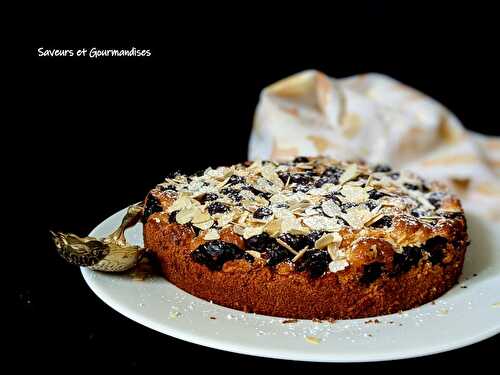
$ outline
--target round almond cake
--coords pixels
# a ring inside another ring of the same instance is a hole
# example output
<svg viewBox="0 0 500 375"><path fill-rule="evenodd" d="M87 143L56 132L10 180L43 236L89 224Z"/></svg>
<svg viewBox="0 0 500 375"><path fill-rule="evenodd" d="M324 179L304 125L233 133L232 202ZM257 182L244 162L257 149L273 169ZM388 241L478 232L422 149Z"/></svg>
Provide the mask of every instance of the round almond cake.
<svg viewBox="0 0 500 375"><path fill-rule="evenodd" d="M461 272L468 241L465 218L459 200L437 182L427 182L409 172L394 172L389 166L337 161L332 159L301 157L287 163L257 161L206 170L193 175L174 174L150 191L145 201L143 217L145 247L158 259L165 277L175 285L193 295L218 304L243 311L290 318L319 319L342 319L367 317L392 313L412 308L433 300L447 291L456 283Z"/></svg>

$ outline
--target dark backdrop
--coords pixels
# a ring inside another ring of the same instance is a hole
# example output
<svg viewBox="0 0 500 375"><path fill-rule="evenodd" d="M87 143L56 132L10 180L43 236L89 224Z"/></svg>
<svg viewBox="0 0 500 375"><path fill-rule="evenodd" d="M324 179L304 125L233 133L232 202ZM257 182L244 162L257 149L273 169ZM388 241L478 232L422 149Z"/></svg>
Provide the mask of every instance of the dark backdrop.
<svg viewBox="0 0 500 375"><path fill-rule="evenodd" d="M162 24L161 39L153 39L152 35L139 37L113 29L113 40L88 27L83 38L69 32L66 25L49 30L37 29L24 51L30 67L23 72L21 89L15 93L22 104L18 112L23 121L14 127L24 154L11 165L17 192L10 201L20 206L19 190L28 206L22 213L22 220L30 222L30 246L24 249L23 276L13 279L15 298L16 352L22 365L56 369L93 368L147 368L159 363L165 371L179 362L188 367L198 364L218 370L244 368L275 371L310 370L316 367L338 369L426 369L444 363L457 368L473 363L492 363L500 345L498 337L453 352L412 360L372 364L344 365L320 365L269 360L227 353L197 346L154 332L125 318L105 305L86 286L77 268L68 266L57 257L48 237L48 229L69 231L84 235L105 218L120 209L143 198L148 190L172 170L194 171L210 165L228 164L244 160L253 114L260 90L272 82L304 69L317 68L336 78L368 71L385 73L436 98L455 112L468 128L488 134L499 134L498 126L492 120L497 112L498 59L493 53L496 29L484 10L465 11L460 16L447 10L432 19L427 12L416 13L411 7L397 11L385 6L364 5L339 14L322 14L323 10L292 16L265 16L265 11L239 26L240 18L230 17L223 23L202 16L178 26L171 23L177 14L171 14ZM151 58L37 58L35 49L42 48L151 48ZM472 18L481 24L472 26Z"/></svg>

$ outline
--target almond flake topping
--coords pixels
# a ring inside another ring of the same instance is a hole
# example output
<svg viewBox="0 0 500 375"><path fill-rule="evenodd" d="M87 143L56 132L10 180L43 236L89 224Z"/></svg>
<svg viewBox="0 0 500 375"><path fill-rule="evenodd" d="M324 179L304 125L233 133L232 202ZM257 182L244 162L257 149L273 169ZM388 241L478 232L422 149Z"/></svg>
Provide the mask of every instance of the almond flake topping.
<svg viewBox="0 0 500 375"><path fill-rule="evenodd" d="M256 227L248 226L250 227L246 227L243 232L243 238L246 239L247 239L254 236L262 234L263 230L263 226L254 226Z"/></svg>
<svg viewBox="0 0 500 375"><path fill-rule="evenodd" d="M358 168L357 164L350 164L346 169L339 179L339 184L343 185L347 182L352 180L359 176L361 172Z"/></svg>
<svg viewBox="0 0 500 375"><path fill-rule="evenodd" d="M165 217L160 220L167 222L173 216L178 224L189 224L204 231L203 237L206 241L219 239L221 229L228 228L245 239L266 233L294 255L292 261L297 261L308 251L327 250L331 260L328 267L331 272L338 272L349 266L345 252L341 245L352 246L347 238L372 236L375 230L377 237L381 235L394 246L396 252L401 252L403 246L416 244L420 231L414 231L412 235L397 232L389 223L404 219L408 225L428 231L430 227L436 228L447 220L454 220L446 212L462 212L459 204L438 184L426 182L410 173L393 171L383 165L372 169L363 164L340 162L325 158L305 158L289 163L282 163L254 161L248 166L240 164L229 167L207 168L202 175L188 176L178 174L159 185L156 197L163 203L162 198L175 199L164 212ZM297 251L278 237L282 234L307 235L314 231L327 232L315 241L314 248ZM260 252L249 252L251 256L260 257ZM385 218L383 225L372 225Z"/></svg>
<svg viewBox="0 0 500 375"><path fill-rule="evenodd" d="M220 238L218 231L215 229L209 229L205 235L204 238L206 240L216 240Z"/></svg>

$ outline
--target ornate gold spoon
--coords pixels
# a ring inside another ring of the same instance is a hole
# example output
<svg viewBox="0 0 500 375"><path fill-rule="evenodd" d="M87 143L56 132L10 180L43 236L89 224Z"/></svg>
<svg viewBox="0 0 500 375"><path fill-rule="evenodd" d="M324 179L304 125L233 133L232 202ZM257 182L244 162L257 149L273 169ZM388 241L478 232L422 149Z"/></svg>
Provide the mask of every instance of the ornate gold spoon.
<svg viewBox="0 0 500 375"><path fill-rule="evenodd" d="M138 246L127 244L124 233L126 229L136 224L142 216L143 209L142 201L129 207L119 227L112 233L108 236L102 239L98 239L93 237L84 237L82 238L70 233L54 232L50 231L56 246L58 253L68 262L75 265L88 267L94 270L109 272L120 272L134 267L144 254L144 249Z"/></svg>

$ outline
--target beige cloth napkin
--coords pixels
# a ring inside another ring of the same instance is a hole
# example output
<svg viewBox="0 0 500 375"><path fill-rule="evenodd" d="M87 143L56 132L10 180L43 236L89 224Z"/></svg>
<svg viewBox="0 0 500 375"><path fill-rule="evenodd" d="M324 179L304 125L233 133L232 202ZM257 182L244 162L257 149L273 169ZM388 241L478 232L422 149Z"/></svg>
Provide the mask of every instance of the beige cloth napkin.
<svg viewBox="0 0 500 375"><path fill-rule="evenodd" d="M454 114L432 98L387 76L371 73L339 79L331 78L318 71L308 70L284 79L264 89L257 107L249 145L249 159L269 159L283 161L298 156L326 155L341 160L364 160L370 163L386 163L397 169L411 170L426 178L443 180L461 197L465 209L469 212L474 212L490 220L500 221L500 137L487 136L468 131Z"/></svg>

